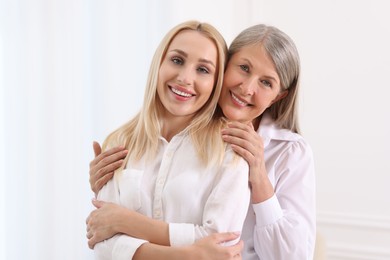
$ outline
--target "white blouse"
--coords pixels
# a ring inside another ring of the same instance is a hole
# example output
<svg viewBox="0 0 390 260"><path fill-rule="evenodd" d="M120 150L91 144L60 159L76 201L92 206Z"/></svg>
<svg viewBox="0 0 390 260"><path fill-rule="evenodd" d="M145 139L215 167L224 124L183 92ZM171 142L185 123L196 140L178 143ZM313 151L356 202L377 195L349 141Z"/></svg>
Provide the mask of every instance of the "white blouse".
<svg viewBox="0 0 390 260"><path fill-rule="evenodd" d="M286 260L312 260L314 251L316 227L315 194L315 177L313 157L311 148L301 136L288 130L278 128L266 113L260 124L258 131L264 142L264 157L269 178L274 188L275 195L266 201L256 204L252 204L249 208L242 235L245 245L244 251L242 256L244 260Z"/></svg>
<svg viewBox="0 0 390 260"><path fill-rule="evenodd" d="M250 191L248 185L248 164L240 156L234 156L232 149L228 145L222 165L211 163L205 168L200 161L190 138L184 131L174 137L169 143L165 139L160 138L159 150L154 160L146 163L142 162L136 165L128 164L125 170L120 175L115 177L106 184L98 194L98 200L113 202L153 218L169 223L169 229L170 243L173 246L193 244L196 240L215 232L238 231L242 230L250 199ZM96 259L131 259L138 247L147 241L120 234L97 244L94 249Z"/></svg>

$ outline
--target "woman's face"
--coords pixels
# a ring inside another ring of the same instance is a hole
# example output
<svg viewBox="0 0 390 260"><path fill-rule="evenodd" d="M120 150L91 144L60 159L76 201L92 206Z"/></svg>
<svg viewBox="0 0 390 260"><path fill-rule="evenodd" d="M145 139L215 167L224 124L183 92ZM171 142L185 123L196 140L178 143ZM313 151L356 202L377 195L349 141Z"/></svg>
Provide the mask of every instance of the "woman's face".
<svg viewBox="0 0 390 260"><path fill-rule="evenodd" d="M251 122L264 112L264 110L287 93L280 93L280 80L273 62L268 55L263 47L259 44L255 44L243 48L232 56L228 63L224 78L219 104L225 116L231 120L245 122Z"/></svg>
<svg viewBox="0 0 390 260"><path fill-rule="evenodd" d="M181 117L186 120L192 118L193 115L202 108L210 97L213 89L216 77L217 55L217 49L213 41L198 32L190 30L184 30L175 36L169 47L160 67L157 92L162 103L165 109L164 115L167 119Z"/></svg>

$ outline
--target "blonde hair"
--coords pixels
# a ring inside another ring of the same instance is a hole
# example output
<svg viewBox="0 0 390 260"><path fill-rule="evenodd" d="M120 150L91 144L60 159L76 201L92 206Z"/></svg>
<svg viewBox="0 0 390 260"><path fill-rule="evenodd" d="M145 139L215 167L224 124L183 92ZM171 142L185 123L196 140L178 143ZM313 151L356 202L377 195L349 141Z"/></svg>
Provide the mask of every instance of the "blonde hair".
<svg viewBox="0 0 390 260"><path fill-rule="evenodd" d="M281 82L281 91L288 90L288 95L273 104L265 111L268 111L279 127L288 129L299 134L298 109L298 98L300 67L300 61L298 52L294 43L290 37L279 29L272 26L268 26L263 24L259 24L248 28L243 31L235 38L231 44L228 52L229 58L245 46L260 44L266 51L271 59L272 59Z"/></svg>
<svg viewBox="0 0 390 260"><path fill-rule="evenodd" d="M202 23L195 21L187 21L176 26L167 33L156 50L151 63L146 86L144 98L144 103L140 111L135 117L108 136L103 144L103 150L113 146L123 145L130 151L123 165L129 160L133 162L138 162L143 157L147 160L152 159L158 150L159 138L161 130L160 113L163 109L163 106L157 94L158 72L170 44L177 34L184 30L195 30L213 41L217 50L218 56L216 72L216 77L212 93L205 105L199 110L188 127L186 128L191 138L200 159L206 165L212 160L222 161L224 153L225 146L220 135L220 130L222 123L220 119L214 115L221 89L226 62L227 52L227 47L224 39L220 33L212 26L206 23ZM123 170L123 167L117 170Z"/></svg>

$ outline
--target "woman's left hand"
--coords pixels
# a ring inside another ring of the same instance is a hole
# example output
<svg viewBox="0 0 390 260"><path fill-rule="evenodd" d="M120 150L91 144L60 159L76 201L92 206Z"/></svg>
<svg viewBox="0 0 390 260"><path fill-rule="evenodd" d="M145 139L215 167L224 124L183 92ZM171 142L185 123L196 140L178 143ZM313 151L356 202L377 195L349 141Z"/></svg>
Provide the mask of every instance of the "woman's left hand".
<svg viewBox="0 0 390 260"><path fill-rule="evenodd" d="M250 183L256 176L251 175L257 175L265 168L264 159L264 153L263 140L259 135L254 129L251 123L246 124L238 122L229 122L228 127L222 130L222 136L223 140L231 144L232 149L238 154L242 157L248 162L250 169Z"/></svg>
<svg viewBox="0 0 390 260"><path fill-rule="evenodd" d="M113 203L103 202L104 201L93 200L92 203L97 209L93 210L86 219L87 229L88 246L92 249L94 248L95 244L104 240L110 238L119 232L115 226L119 224L121 217L128 209Z"/></svg>
<svg viewBox="0 0 390 260"><path fill-rule="evenodd" d="M274 193L273 187L268 177L264 159L264 147L262 138L254 129L251 123L246 124L238 122L229 122L228 127L222 130L222 136L223 140L231 144L233 150L247 161L249 166L249 180L251 188L252 203L260 203L272 197Z"/></svg>

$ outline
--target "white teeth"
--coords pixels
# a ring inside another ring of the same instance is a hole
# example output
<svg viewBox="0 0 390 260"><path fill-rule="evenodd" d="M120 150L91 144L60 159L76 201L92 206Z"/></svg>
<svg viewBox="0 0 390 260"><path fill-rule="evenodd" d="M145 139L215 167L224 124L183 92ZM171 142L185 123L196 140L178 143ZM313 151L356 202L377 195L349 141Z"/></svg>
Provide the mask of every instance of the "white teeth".
<svg viewBox="0 0 390 260"><path fill-rule="evenodd" d="M243 106L246 106L248 104L240 100L232 93L231 94L234 100L238 103Z"/></svg>
<svg viewBox="0 0 390 260"><path fill-rule="evenodd" d="M192 95L188 93L183 92L173 88L170 89L176 94L184 97L191 97Z"/></svg>

